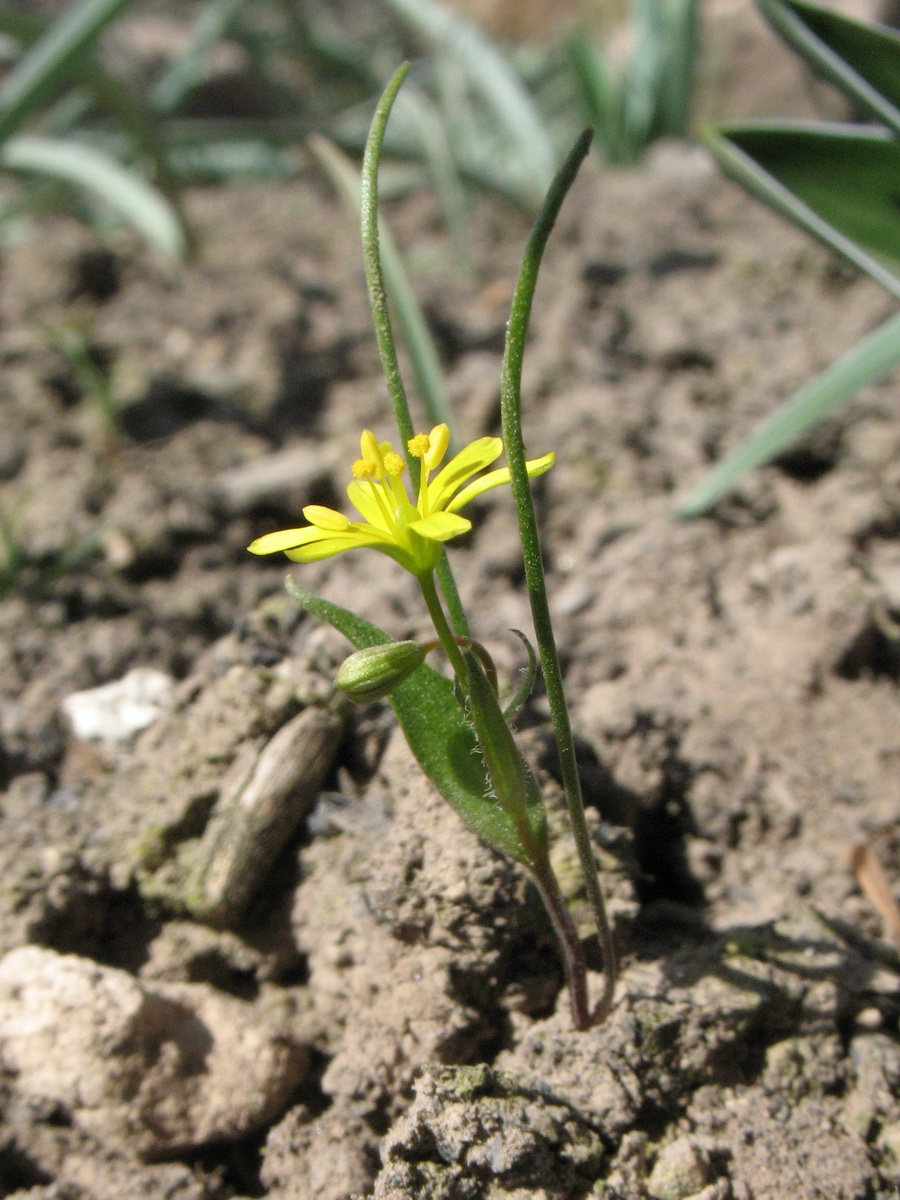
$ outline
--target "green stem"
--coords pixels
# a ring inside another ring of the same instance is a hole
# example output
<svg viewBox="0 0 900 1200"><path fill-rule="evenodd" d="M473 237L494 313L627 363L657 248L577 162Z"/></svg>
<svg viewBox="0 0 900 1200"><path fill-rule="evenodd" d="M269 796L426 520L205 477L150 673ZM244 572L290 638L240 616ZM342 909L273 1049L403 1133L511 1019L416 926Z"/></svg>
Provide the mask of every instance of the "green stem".
<svg viewBox="0 0 900 1200"><path fill-rule="evenodd" d="M545 869L532 872L532 877L550 918L561 950L574 1027L581 1032L589 1028L598 1018L590 1013L587 979L586 963L581 942L552 869L547 861Z"/></svg>
<svg viewBox="0 0 900 1200"><path fill-rule="evenodd" d="M542 255L561 205L590 146L592 132L587 129L575 144L553 182L529 237L513 298L501 377L501 413L504 439L522 544L524 566L538 649L556 737L567 804L587 890L599 936L604 966L604 990L593 1020L601 1020L611 1007L617 971L615 948L599 882L590 834L587 827L573 738L548 603L536 517L525 462L525 452L521 424L521 376L527 330Z"/></svg>
<svg viewBox="0 0 900 1200"><path fill-rule="evenodd" d="M449 659L461 687L466 690L467 673L463 656L453 631L444 613L435 583L431 573L417 578L436 632L443 648Z"/></svg>
<svg viewBox="0 0 900 1200"><path fill-rule="evenodd" d="M460 599L459 593L445 549L437 566L437 575L456 633L462 636L470 636L470 627Z"/></svg>
<svg viewBox="0 0 900 1200"><path fill-rule="evenodd" d="M589 1008L586 965L580 939L568 911L544 845L536 836L528 817L526 794L526 769L492 692L466 685L470 675L459 646L444 615L432 575L418 579L442 646L450 659L461 685L467 692L476 734L497 802L504 806L514 822L529 870L550 918L561 950L574 1024L577 1030L585 1030L595 1023ZM477 684L480 676L477 672L472 683Z"/></svg>

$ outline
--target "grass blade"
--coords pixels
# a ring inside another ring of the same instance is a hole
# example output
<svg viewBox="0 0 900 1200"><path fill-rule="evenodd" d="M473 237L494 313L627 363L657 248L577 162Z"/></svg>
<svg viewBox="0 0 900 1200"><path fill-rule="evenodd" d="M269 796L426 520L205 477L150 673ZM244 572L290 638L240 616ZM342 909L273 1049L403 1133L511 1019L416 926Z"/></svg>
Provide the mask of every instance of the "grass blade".
<svg viewBox="0 0 900 1200"><path fill-rule="evenodd" d="M657 135L661 137L686 137L691 125L691 105L694 83L694 69L698 52L698 0L669 0L666 25L666 41L658 97Z"/></svg>
<svg viewBox="0 0 900 1200"><path fill-rule="evenodd" d="M702 514L731 489L743 474L770 461L836 407L852 398L859 389L884 377L900 363L900 314L891 319L854 347L818 377L799 391L723 460L676 511L678 516L686 518Z"/></svg>
<svg viewBox="0 0 900 1200"><path fill-rule="evenodd" d="M657 107L660 79L664 62L665 36L664 14L660 0L635 0L632 10L632 19L635 26L634 44L626 65L621 84L624 130L632 161L636 160L654 135L657 118Z"/></svg>
<svg viewBox="0 0 900 1200"><path fill-rule="evenodd" d="M23 135L8 140L0 149L0 166L12 171L48 175L77 185L95 194L138 230L149 244L170 261L177 262L183 257L185 246L184 232L176 214L166 199L136 174L124 168L101 150L68 139L64 141Z"/></svg>
<svg viewBox="0 0 900 1200"><path fill-rule="evenodd" d="M833 11L797 0L759 0L759 7L779 35L801 55L819 73L840 89L867 115L885 124L900 137L900 34L887 27L857 21Z"/></svg>
<svg viewBox="0 0 900 1200"><path fill-rule="evenodd" d="M582 31L574 31L565 41L565 51L569 67L588 122L592 127L609 163L627 161L628 154L623 140L620 116L621 103L620 88L608 60L591 36Z"/></svg>
<svg viewBox="0 0 900 1200"><path fill-rule="evenodd" d="M897 219L896 197L900 192L900 144L884 129L854 125L759 122L722 127L707 134L704 141L723 170L750 192L859 267L900 299L900 223Z"/></svg>
<svg viewBox="0 0 900 1200"><path fill-rule="evenodd" d="M463 19L438 0L384 0L398 15L440 50L457 58L464 67L474 89L480 93L507 137L517 147L518 156L527 169L527 184L535 206L539 204L554 174L555 154L545 124L530 95L503 55L475 25Z"/></svg>
<svg viewBox="0 0 900 1200"><path fill-rule="evenodd" d="M103 29L130 4L132 0L86 0L54 23L21 59L0 88L0 143L18 130L26 118L65 84L84 53L92 46Z"/></svg>
<svg viewBox="0 0 900 1200"><path fill-rule="evenodd" d="M246 0L212 0L202 11L194 26L190 45L156 82L151 92L151 104L154 110L161 114L170 114L176 110L190 90L205 78L205 60L212 47L225 36Z"/></svg>
<svg viewBox="0 0 900 1200"><path fill-rule="evenodd" d="M379 220L379 242L385 286L393 306L403 342L409 354L420 395L429 418L435 424L445 422L452 427L449 401L436 348L394 242L384 222ZM313 135L309 140L310 149L342 196L351 212L358 218L360 213L361 194L359 174L354 164L325 138Z"/></svg>

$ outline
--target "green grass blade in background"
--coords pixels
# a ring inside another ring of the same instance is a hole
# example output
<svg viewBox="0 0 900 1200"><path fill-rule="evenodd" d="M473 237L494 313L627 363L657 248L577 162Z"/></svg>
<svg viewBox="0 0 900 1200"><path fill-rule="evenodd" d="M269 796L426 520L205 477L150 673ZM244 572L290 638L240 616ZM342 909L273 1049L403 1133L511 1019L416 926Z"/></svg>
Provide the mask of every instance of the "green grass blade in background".
<svg viewBox="0 0 900 1200"><path fill-rule="evenodd" d="M528 188L535 206L540 203L554 173L556 156L545 123L532 98L504 56L475 25L465 20L438 0L384 0L382 1L437 49L458 59L467 71L473 88L478 91L492 111L497 124L517 149L519 157L528 169L528 177L521 182Z"/></svg>
<svg viewBox="0 0 900 1200"><path fill-rule="evenodd" d="M636 160L654 136L658 107L659 86L665 55L665 33L663 0L633 0L632 18L635 29L634 44L621 82L623 120L632 160Z"/></svg>
<svg viewBox="0 0 900 1200"><path fill-rule="evenodd" d="M418 390L429 419L435 424L445 422L453 429L449 405L438 353L392 237L384 222L379 222L380 251L385 287L393 307L403 343L410 357ZM328 175L355 217L360 214L360 177L357 167L327 139L314 135L308 142L311 151Z"/></svg>
<svg viewBox="0 0 900 1200"><path fill-rule="evenodd" d="M883 378L900 364L900 314L891 319L854 347L818 377L799 391L723 460L677 510L677 516L688 518L702 514L731 489L743 474L772 460L801 435L820 421L836 407L852 398L859 389Z"/></svg>
<svg viewBox="0 0 900 1200"><path fill-rule="evenodd" d="M612 164L633 164L639 160L651 142L663 137L686 137L689 131L694 72L697 49L697 0L632 0L630 15L632 48L623 65L617 69L597 36L578 29L568 35L563 44L563 53L575 90L607 161Z"/></svg>
<svg viewBox="0 0 900 1200"><path fill-rule="evenodd" d="M690 133L695 69L698 52L698 0L668 0L664 60L659 83L657 133L659 137L686 137Z"/></svg>
<svg viewBox="0 0 900 1200"><path fill-rule="evenodd" d="M61 99L41 111L41 131L44 136L61 137L80 127L84 133L83 121L94 108L109 116L116 131L130 139L132 147L149 158L155 182L167 195L182 217L166 143L159 126L139 95L120 78L109 72L99 60L92 46L85 46L77 56L68 75L60 77L64 89ZM20 58L24 48L32 47L49 34L49 23L41 16L0 7L0 32L18 47L15 58ZM68 83L75 84L72 88L64 87Z"/></svg>
<svg viewBox="0 0 900 1200"><path fill-rule="evenodd" d="M706 144L724 172L783 216L851 261L900 300L900 35L885 27L856 21L802 0L757 0L778 35L867 114L884 124L856 125L821 122L749 122L718 127L707 134ZM850 399L858 389L881 378L900 364L900 317L895 317L861 342L799 392L717 466L678 510L678 516L691 517L706 511L744 472L770 461L838 405Z"/></svg>
<svg viewBox="0 0 900 1200"><path fill-rule="evenodd" d="M900 34L886 26L861 22L801 0L758 0L760 9L781 37L801 55L819 73L840 89L867 115L883 122L900 137Z"/></svg>
<svg viewBox="0 0 900 1200"><path fill-rule="evenodd" d="M869 126L759 122L719 127L708 134L704 141L724 171L742 186L865 271L895 295L900 297L900 221L896 202L900 191L900 144L885 130Z"/></svg>
<svg viewBox="0 0 900 1200"><path fill-rule="evenodd" d="M419 132L419 141L454 249L459 267L465 270L470 266L470 242L467 225L468 209L464 187L457 168L449 140L447 123L425 92L414 85L408 85L399 93L395 107L407 114Z"/></svg>
<svg viewBox="0 0 900 1200"><path fill-rule="evenodd" d="M617 82L612 72L608 61L592 37L583 31L577 29L566 38L564 50L574 83L582 104L586 120L594 128L598 143L602 146L608 162L619 163L628 157L622 139Z"/></svg>
<svg viewBox="0 0 900 1200"><path fill-rule="evenodd" d="M226 36L237 15L248 0L211 0L202 10L193 28L191 41L185 52L178 57L154 85L151 94L151 105L156 112L163 114L174 112L192 88L206 77L206 59L213 46Z"/></svg>
<svg viewBox="0 0 900 1200"><path fill-rule="evenodd" d="M130 4L132 0L84 0L57 21L30 48L0 86L0 143L18 130L24 120L49 99L67 82L82 56L92 47L102 30Z"/></svg>
<svg viewBox="0 0 900 1200"><path fill-rule="evenodd" d="M181 260L186 247L182 225L168 201L138 175L124 168L102 151L73 141L24 136L9 139L0 149L0 166L11 171L47 175L79 186L93 193L136 229L153 248L173 263Z"/></svg>

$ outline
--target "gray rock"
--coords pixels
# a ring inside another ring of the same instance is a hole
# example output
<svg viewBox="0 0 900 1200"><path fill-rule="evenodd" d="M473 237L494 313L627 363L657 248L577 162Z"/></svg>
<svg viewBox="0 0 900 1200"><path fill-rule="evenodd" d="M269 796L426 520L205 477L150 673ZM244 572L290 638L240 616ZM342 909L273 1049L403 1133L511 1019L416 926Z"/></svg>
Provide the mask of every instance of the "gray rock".
<svg viewBox="0 0 900 1200"><path fill-rule="evenodd" d="M708 1156L704 1149L694 1138L683 1136L661 1148L647 1182L647 1190L654 1200L684 1200L699 1193L710 1180L710 1169Z"/></svg>
<svg viewBox="0 0 900 1200"><path fill-rule="evenodd" d="M69 694L61 701L61 706L77 738L112 743L125 741L153 723L172 700L176 681L163 672L147 667L135 667L123 677L101 686Z"/></svg>
<svg viewBox="0 0 900 1200"><path fill-rule="evenodd" d="M13 1074L15 1098L25 1104L50 1105L103 1145L150 1159L249 1134L276 1119L306 1072L307 1054L281 1023L243 1002L200 984L144 984L123 971L30 945L10 952L0 962L0 1062Z"/></svg>

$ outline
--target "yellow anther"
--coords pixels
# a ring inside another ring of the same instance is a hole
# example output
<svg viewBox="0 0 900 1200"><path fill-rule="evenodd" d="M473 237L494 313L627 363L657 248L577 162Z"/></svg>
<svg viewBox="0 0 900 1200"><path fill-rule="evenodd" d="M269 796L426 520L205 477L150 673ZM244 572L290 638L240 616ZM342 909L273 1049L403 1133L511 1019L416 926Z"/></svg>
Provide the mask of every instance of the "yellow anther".
<svg viewBox="0 0 900 1200"><path fill-rule="evenodd" d="M420 433L408 440L408 448L411 455L416 458L423 459L430 449L431 444L429 436L426 434Z"/></svg>
<svg viewBox="0 0 900 1200"><path fill-rule="evenodd" d="M390 451L384 455L384 465L386 474L390 476L400 476L405 468L405 463L401 456L393 451Z"/></svg>
<svg viewBox="0 0 900 1200"><path fill-rule="evenodd" d="M362 458L357 460L352 464L351 472L355 479L360 479L373 478L377 475L378 467L377 463L369 459Z"/></svg>

